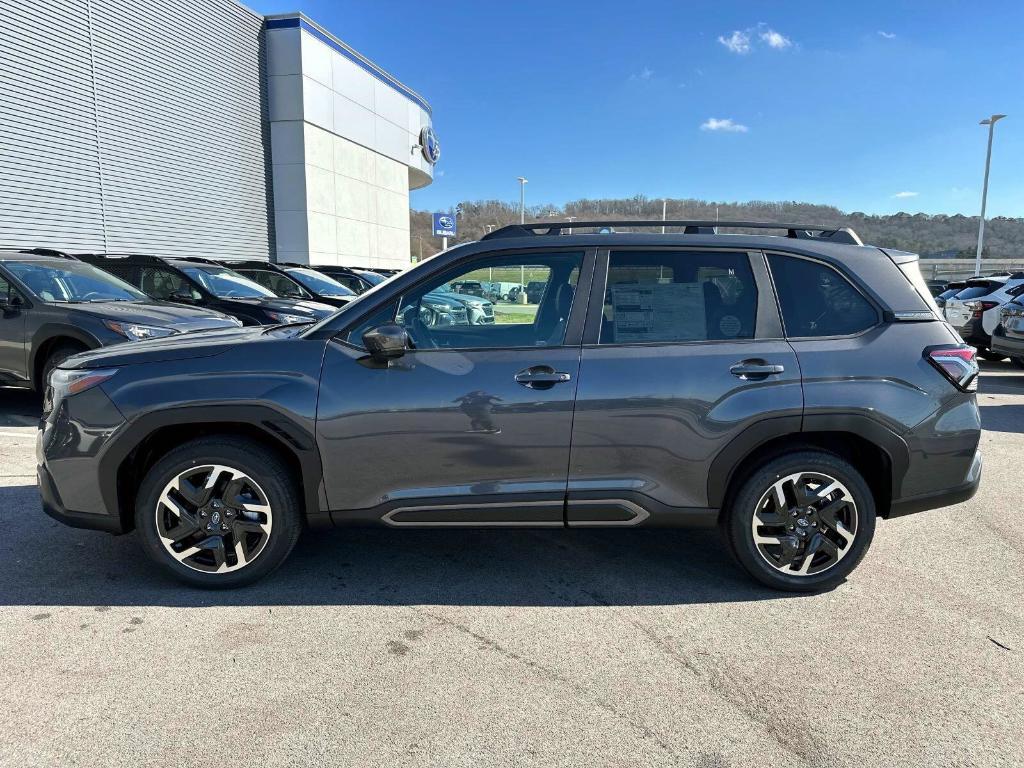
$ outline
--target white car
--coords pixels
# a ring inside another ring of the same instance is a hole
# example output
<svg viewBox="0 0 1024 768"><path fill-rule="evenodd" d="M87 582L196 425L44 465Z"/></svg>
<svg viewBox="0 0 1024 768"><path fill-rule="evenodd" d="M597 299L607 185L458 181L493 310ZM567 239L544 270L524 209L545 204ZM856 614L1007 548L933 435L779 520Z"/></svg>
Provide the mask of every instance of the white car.
<svg viewBox="0 0 1024 768"><path fill-rule="evenodd" d="M990 351L992 332L999 323L999 308L1024 290L1024 271L1007 276L1002 275L968 279L966 287L946 300L943 312L945 318L968 344L976 347L982 357L1000 360L1000 356Z"/></svg>
<svg viewBox="0 0 1024 768"><path fill-rule="evenodd" d="M1024 292L1024 272L1018 272L1011 275L1004 285L984 299L989 302L997 301L999 306L983 312L983 329L990 337L1000 321L1000 309L1015 298Z"/></svg>

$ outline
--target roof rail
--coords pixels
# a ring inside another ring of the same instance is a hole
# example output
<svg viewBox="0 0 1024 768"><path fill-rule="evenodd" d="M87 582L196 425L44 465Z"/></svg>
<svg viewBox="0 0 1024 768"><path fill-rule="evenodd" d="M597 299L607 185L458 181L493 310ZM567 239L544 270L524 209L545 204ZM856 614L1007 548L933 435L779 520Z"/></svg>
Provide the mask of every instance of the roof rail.
<svg viewBox="0 0 1024 768"><path fill-rule="evenodd" d="M101 253L77 253L74 257L86 260L121 259L133 259L146 264L160 264L164 263L161 257L146 254L134 253L110 253L105 252Z"/></svg>
<svg viewBox="0 0 1024 768"><path fill-rule="evenodd" d="M21 253L62 258L75 259L75 256L69 253L55 249L40 247L34 247L30 249L19 249L17 252Z"/></svg>
<svg viewBox="0 0 1024 768"><path fill-rule="evenodd" d="M509 225L495 230L483 236L481 240L543 235L561 235L563 231L588 228L639 227L663 227L684 228L684 234L718 234L719 228L768 229L786 230L786 236L795 239L811 239L858 245L863 245L863 240L851 229L812 225L739 221L664 220L606 220L602 221L544 222Z"/></svg>

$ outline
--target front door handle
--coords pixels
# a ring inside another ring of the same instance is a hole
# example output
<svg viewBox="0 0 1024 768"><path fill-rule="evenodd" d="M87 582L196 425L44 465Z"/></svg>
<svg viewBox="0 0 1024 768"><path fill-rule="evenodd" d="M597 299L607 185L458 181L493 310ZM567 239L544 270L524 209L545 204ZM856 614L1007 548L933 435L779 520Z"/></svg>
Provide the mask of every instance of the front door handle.
<svg viewBox="0 0 1024 768"><path fill-rule="evenodd" d="M571 378L570 373L556 371L549 366L540 365L531 367L516 373L514 377L516 382L531 389L548 389L559 383L569 382Z"/></svg>
<svg viewBox="0 0 1024 768"><path fill-rule="evenodd" d="M733 375L745 380L758 380L763 379L770 375L775 375L782 374L785 370L784 365L774 364L768 364L761 360L746 360L730 366L730 372Z"/></svg>

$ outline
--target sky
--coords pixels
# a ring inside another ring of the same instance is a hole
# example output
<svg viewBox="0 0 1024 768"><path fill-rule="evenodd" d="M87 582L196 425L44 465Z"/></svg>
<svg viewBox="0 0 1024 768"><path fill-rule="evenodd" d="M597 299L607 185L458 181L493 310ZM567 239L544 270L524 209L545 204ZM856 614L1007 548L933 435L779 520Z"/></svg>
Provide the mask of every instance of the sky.
<svg viewBox="0 0 1024 768"><path fill-rule="evenodd" d="M574 199L643 195L728 201L787 200L835 205L845 211L978 214L988 130L977 122L995 112L1009 115L996 126L987 216L1024 217L1024 2L1013 0L986 2L724 2L640 0L614 2L452 0L440 3L390 0L248 0L246 4L263 14L300 10L429 100L442 151L432 186L411 193L412 208L446 210L461 200L495 199L519 202L518 176L527 176L527 204L561 204Z"/></svg>

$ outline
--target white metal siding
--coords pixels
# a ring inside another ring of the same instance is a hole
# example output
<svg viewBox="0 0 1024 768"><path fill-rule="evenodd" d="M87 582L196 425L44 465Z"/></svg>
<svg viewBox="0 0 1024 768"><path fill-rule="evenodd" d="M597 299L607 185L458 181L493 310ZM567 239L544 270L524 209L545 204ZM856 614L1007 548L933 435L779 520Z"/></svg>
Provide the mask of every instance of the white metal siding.
<svg viewBox="0 0 1024 768"><path fill-rule="evenodd" d="M0 0L0 141L0 244L223 257L269 258L272 239L267 166L269 143L265 125L262 18L230 0L36 0L29 5L17 0Z"/></svg>

